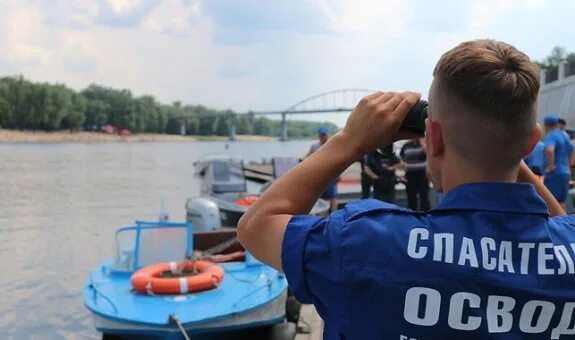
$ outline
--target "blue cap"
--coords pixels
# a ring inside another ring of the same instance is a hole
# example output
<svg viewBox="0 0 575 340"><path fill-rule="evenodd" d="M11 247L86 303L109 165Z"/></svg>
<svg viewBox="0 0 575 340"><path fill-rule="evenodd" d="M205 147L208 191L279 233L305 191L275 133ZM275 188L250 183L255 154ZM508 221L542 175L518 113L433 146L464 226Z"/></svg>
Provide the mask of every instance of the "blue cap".
<svg viewBox="0 0 575 340"><path fill-rule="evenodd" d="M558 120L559 120L558 116L554 114L549 114L544 117L544 124L547 125L554 125L558 124Z"/></svg>
<svg viewBox="0 0 575 340"><path fill-rule="evenodd" d="M328 133L328 128L323 126L319 128L318 127L317 133L320 135L327 135Z"/></svg>

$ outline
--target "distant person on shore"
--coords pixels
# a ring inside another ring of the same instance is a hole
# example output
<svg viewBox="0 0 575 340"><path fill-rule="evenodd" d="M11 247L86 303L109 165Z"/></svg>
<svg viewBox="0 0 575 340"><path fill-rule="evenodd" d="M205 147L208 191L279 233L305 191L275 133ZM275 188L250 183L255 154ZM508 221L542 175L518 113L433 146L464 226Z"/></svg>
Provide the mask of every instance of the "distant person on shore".
<svg viewBox="0 0 575 340"><path fill-rule="evenodd" d="M565 202L568 195L570 176L570 161L573 150L570 140L566 137L564 132L560 130L558 124L559 118L555 115L546 115L544 119L546 134L544 141L545 146L544 169L544 184L549 190L565 210Z"/></svg>
<svg viewBox="0 0 575 340"><path fill-rule="evenodd" d="M530 154L523 159L527 165L536 175L541 176L543 175L544 171L545 146L545 143L539 140Z"/></svg>
<svg viewBox="0 0 575 340"><path fill-rule="evenodd" d="M405 177L407 182L406 185L406 191L408 202L408 206L411 210L418 211L426 211L431 208L429 198L429 181L427 175L427 162L426 151L420 139L412 139L403 146L400 153L401 160L406 164L406 172Z"/></svg>
<svg viewBox="0 0 575 340"><path fill-rule="evenodd" d="M371 177L373 185L373 198L377 199L381 201L393 204L395 203L395 186L397 182L397 177L395 172L401 165L401 160L393 153L393 144L381 149L372 151L367 154L367 162L364 170L367 175Z"/></svg>
<svg viewBox="0 0 575 340"><path fill-rule="evenodd" d="M330 207L330 212L333 212L337 210L337 187L338 179L332 181L325 191L320 197L329 201ZM318 137L318 142L314 143L310 148L304 159L309 157L328 141L329 137L329 132L327 128L323 126L317 129Z"/></svg>

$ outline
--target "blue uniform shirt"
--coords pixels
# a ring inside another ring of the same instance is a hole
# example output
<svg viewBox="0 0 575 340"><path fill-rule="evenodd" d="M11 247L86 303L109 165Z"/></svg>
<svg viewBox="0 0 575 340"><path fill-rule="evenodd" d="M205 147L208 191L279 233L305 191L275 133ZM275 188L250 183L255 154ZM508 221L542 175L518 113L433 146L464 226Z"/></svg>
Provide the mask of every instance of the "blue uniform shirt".
<svg viewBox="0 0 575 340"><path fill-rule="evenodd" d="M536 170L539 174L543 174L544 168L545 149L545 145L543 142L539 141L535 146L532 152L524 159L526 163L532 170Z"/></svg>
<svg viewBox="0 0 575 340"><path fill-rule="evenodd" d="M572 145L570 141L561 130L558 128L547 133L544 140L546 150L550 147L554 147L555 161L555 169L554 173L563 174L570 174L569 158L573 149ZM544 157L544 166L547 167L546 157Z"/></svg>
<svg viewBox="0 0 575 340"><path fill-rule="evenodd" d="M437 206L426 213L415 212L376 200L365 200L350 204L326 218L307 216L294 216L286 228L282 249L282 265L291 289L300 302L314 304L325 322L324 339L394 339L398 340L469 339L575 339L575 329L572 320L575 316L575 216L549 217L546 204L531 185L506 183L477 183L459 186L448 193Z"/></svg>

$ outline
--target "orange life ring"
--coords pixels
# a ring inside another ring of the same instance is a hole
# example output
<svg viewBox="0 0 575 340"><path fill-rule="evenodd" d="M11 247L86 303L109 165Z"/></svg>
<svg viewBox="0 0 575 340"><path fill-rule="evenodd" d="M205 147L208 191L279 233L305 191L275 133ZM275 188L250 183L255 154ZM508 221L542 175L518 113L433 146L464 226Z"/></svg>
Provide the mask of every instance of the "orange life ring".
<svg viewBox="0 0 575 340"><path fill-rule="evenodd" d="M257 199L257 196L251 195L249 196L243 196L239 198L235 201L236 204L245 207L249 207L254 204Z"/></svg>
<svg viewBox="0 0 575 340"><path fill-rule="evenodd" d="M160 277L161 273L168 272L175 273L182 264L181 262L174 262L155 264L140 269L133 274L131 278L131 282L134 289L140 293L155 294L183 294L211 289L217 286L223 279L224 275L224 271L222 267L211 262L203 261L195 261L193 262L187 262L185 269L190 270L195 267L199 273L195 275L178 278L168 278Z"/></svg>

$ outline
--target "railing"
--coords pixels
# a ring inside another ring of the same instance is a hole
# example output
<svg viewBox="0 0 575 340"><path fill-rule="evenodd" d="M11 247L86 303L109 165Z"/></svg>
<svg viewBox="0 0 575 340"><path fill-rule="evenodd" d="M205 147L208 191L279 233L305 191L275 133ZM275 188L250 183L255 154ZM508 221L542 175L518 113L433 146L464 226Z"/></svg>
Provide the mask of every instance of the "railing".
<svg viewBox="0 0 575 340"><path fill-rule="evenodd" d="M541 71L541 80L543 84L549 84L558 81L560 81L567 77L574 76L575 74L575 60L570 60L566 61L562 61L559 65L551 66Z"/></svg>
<svg viewBox="0 0 575 340"><path fill-rule="evenodd" d="M565 74L566 78L568 76L575 75L575 61L570 61L572 62L567 62L565 66Z"/></svg>
<svg viewBox="0 0 575 340"><path fill-rule="evenodd" d="M545 70L545 76L546 84L556 81L559 79L559 67L557 66L551 66Z"/></svg>

